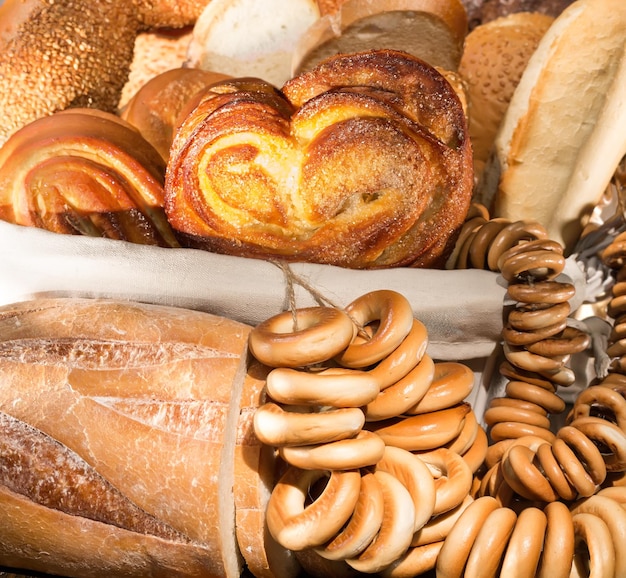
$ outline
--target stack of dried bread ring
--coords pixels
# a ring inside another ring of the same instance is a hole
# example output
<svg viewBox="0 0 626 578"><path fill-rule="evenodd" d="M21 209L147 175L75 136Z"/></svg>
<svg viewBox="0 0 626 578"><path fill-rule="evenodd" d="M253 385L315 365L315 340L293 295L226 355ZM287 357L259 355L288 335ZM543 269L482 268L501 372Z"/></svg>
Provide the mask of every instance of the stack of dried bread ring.
<svg viewBox="0 0 626 578"><path fill-rule="evenodd" d="M623 322L622 274L618 272L607 314L616 321L607 352L614 360L609 376L581 390L564 418L564 426L556 428L550 417L565 412L567 406L556 390L573 384L576 376L568 364L570 357L590 346L590 338L584 331L568 323L569 301L574 295L574 287L559 276L565 266L560 245L547 239L547 233L535 223L491 218L483 208L477 206L465 226L450 265L462 268L487 268L501 273L508 285L508 295L512 304L504 309L503 350L505 358L499 372L508 380L505 396L492 399L482 418L490 436L490 445L481 471L473 505L451 533L438 561L438 576L460 576L459 566L472 576L473 568L489 559L503 576L512 567L512 558L523 564L527 576L580 576L590 567L593 576L626 576L626 513L622 507L626 488L626 385L619 325ZM618 236L602 255L608 266L621 271L626 255L622 236Z"/></svg>
<svg viewBox="0 0 626 578"><path fill-rule="evenodd" d="M266 382L268 401L257 409L254 422L257 438L275 448L287 467L274 488L268 504L267 523L270 533L283 547L297 552L309 549L326 560L342 561L356 571L394 576L416 575L433 568L449 528L473 500L471 493L474 472L482 465L487 449L487 437L466 399L474 385L474 372L459 362L434 362L426 352L428 341L427 328L415 318L409 302L395 291L379 290L361 296L343 310L332 307L310 307L276 315L251 331L249 344L253 356L272 368ZM326 481L313 502L307 505L307 497L321 480Z"/></svg>

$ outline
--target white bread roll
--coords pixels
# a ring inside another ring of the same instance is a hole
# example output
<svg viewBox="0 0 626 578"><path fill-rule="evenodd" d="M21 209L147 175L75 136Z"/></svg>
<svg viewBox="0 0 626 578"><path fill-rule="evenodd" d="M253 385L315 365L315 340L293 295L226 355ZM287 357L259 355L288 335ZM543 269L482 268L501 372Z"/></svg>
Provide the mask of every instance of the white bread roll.
<svg viewBox="0 0 626 578"><path fill-rule="evenodd" d="M480 194L484 203L489 204L495 199L494 216L512 220L527 219L539 221L547 230L551 238L564 244L566 255L572 251L581 233L585 218L601 198L626 150L626 3L622 0L577 0L558 17L544 36L528 64L513 95L495 143L495 158L487 170L484 187Z"/></svg>
<svg viewBox="0 0 626 578"><path fill-rule="evenodd" d="M393 49L405 51L424 60L433 66L452 71L457 69L461 56L468 25L466 9L460 0L347 0L334 12L323 16L304 33L294 51L292 63L292 76L310 70L327 57L340 53L350 53L373 49Z"/></svg>
<svg viewBox="0 0 626 578"><path fill-rule="evenodd" d="M316 0L262 0L211 0L195 23L187 54L188 65L236 77L257 77L279 87L290 78L291 55L297 41L305 30L321 17Z"/></svg>
<svg viewBox="0 0 626 578"><path fill-rule="evenodd" d="M252 419L256 407L263 401L265 368L249 361L246 350L249 326L209 314L176 308L111 301L67 298L25 302L0 309L0 502L3 514L0 529L0 564L70 576L189 576L240 577L246 562L256 576L295 575L295 562L263 534L265 502L273 481L273 453L261 458L262 446L253 434ZM237 540L246 534L255 551L240 550ZM234 527L247 519L253 525ZM259 549L269 552L259 561Z"/></svg>

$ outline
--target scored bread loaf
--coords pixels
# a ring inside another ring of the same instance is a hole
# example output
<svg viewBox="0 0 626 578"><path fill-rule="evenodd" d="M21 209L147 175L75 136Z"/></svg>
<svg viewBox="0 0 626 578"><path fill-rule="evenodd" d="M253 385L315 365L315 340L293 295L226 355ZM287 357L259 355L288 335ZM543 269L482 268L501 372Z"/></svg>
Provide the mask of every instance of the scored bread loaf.
<svg viewBox="0 0 626 578"><path fill-rule="evenodd" d="M251 428L254 410L264 399L265 368L247 358L249 326L210 314L169 307L106 300L67 298L34 300L3 307L0 311L0 497L3 524L0 528L0 565L77 577L96 576L240 576L246 564L256 576L295 576L295 561L263 532L265 501L270 492L273 475L273 453L264 453ZM238 538L245 542L247 548L239 549Z"/></svg>

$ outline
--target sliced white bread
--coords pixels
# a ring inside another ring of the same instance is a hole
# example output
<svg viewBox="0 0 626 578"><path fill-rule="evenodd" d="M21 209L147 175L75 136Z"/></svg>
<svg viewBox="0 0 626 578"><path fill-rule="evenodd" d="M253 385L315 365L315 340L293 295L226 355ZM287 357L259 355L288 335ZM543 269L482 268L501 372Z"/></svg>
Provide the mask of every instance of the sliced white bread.
<svg viewBox="0 0 626 578"><path fill-rule="evenodd" d="M292 76L312 68L323 59L338 53L349 53L382 48L402 50L423 59L432 65L448 70L456 70L460 60L464 41L468 28L467 13L461 0L347 0L338 10L321 18L307 30L294 50L292 66Z"/></svg>
<svg viewBox="0 0 626 578"><path fill-rule="evenodd" d="M315 0L226 0L212 0L199 17L194 27L187 56L189 65L235 77L251 76L260 78L279 87L290 78L291 55L299 38L321 16Z"/></svg>
<svg viewBox="0 0 626 578"><path fill-rule="evenodd" d="M495 142L495 155L487 170L482 196L485 203L495 200L493 215L514 220L525 219L538 220L546 227L551 238L564 244L566 254L571 252L580 235L585 217L602 196L626 150L626 3L622 0L577 0L558 17L544 36L528 64L513 95Z"/></svg>

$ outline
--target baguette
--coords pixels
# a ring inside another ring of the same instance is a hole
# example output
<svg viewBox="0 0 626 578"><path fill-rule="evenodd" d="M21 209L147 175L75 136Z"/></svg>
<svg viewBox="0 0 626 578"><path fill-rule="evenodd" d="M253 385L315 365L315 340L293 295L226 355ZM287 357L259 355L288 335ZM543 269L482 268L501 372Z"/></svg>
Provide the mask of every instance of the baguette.
<svg viewBox="0 0 626 578"><path fill-rule="evenodd" d="M0 445L2 458L0 496L3 523L0 527L0 565L57 573L66 576L194 576L239 577L246 565L257 576L294 576L298 569L288 553L263 536L265 502L272 488L274 456L253 436L252 419L255 408L264 399L265 367L248 363L247 346L249 326L210 314L174 308L94 299L65 298L25 302L0 309ZM256 549L251 553L239 548L238 539ZM279 569L284 562L290 563L286 571Z"/></svg>
<svg viewBox="0 0 626 578"><path fill-rule="evenodd" d="M546 228L550 238L563 244L567 255L572 252L581 233L586 218L601 197L626 151L624 95L626 88L626 4L622 0L577 0L557 18L543 37L527 66L514 92L495 141L495 153L486 170L481 196L484 203L494 207L493 216L514 220L528 219L538 221Z"/></svg>

